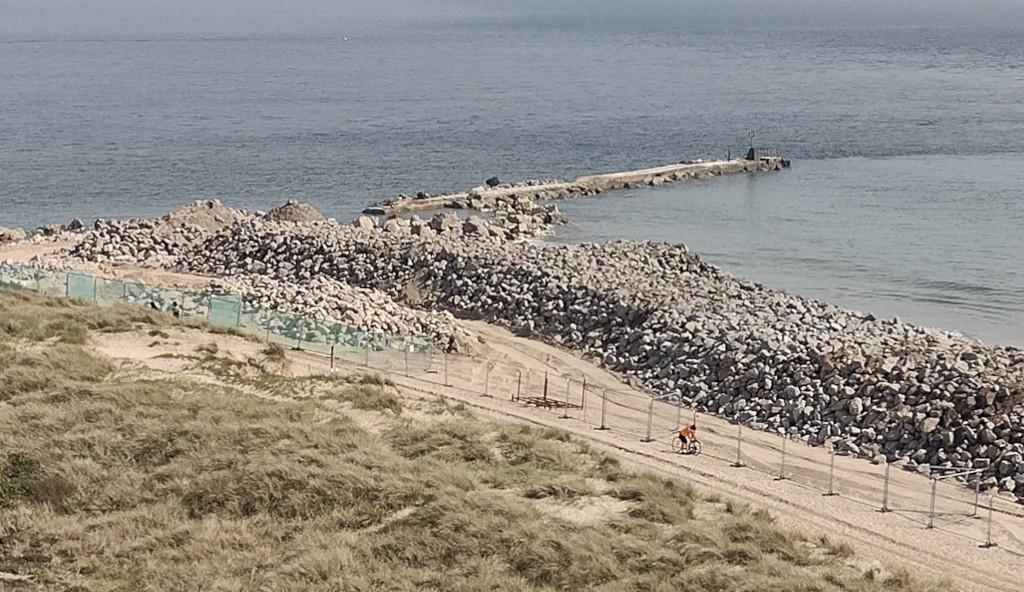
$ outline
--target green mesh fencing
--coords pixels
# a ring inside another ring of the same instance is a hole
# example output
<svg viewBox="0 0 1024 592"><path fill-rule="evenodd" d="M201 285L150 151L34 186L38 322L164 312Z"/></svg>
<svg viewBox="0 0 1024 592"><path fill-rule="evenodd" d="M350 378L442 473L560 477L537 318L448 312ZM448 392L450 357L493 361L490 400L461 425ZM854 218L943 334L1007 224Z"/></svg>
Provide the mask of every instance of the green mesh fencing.
<svg viewBox="0 0 1024 592"><path fill-rule="evenodd" d="M150 286L139 283L125 283L124 288L124 302L131 304L146 306L162 311L171 313L178 317L199 316L207 316L208 299L176 289L170 289Z"/></svg>
<svg viewBox="0 0 1024 592"><path fill-rule="evenodd" d="M149 306L165 311L171 309L171 304L176 298L171 298L163 299L162 292L159 288L153 288L141 283L125 282L123 292L123 301L129 304ZM174 291L175 297L180 293Z"/></svg>
<svg viewBox="0 0 1024 592"><path fill-rule="evenodd" d="M209 319L213 324L225 326L238 326L241 324L242 306L242 298L240 294L220 294L218 295L211 295L208 300Z"/></svg>
<svg viewBox="0 0 1024 592"><path fill-rule="evenodd" d="M120 302L124 302L125 294L125 284L118 280L97 277L94 283L94 298L96 303L102 306L109 306Z"/></svg>
<svg viewBox="0 0 1024 592"><path fill-rule="evenodd" d="M0 286L10 289L28 290L55 296L65 296L67 292L68 272L42 269L14 264L0 264Z"/></svg>
<svg viewBox="0 0 1024 592"><path fill-rule="evenodd" d="M9 289L14 289L18 290L26 288L21 283L17 281L17 275L18 269L13 266L5 264L0 264L0 286Z"/></svg>
<svg viewBox="0 0 1024 592"><path fill-rule="evenodd" d="M74 271L70 271L67 275L67 296L70 298L76 298L89 301L94 301L96 292L95 287L96 284L95 279L90 272Z"/></svg>
<svg viewBox="0 0 1024 592"><path fill-rule="evenodd" d="M198 293L182 292L181 295L182 316L194 316L210 318L210 309L211 295ZM241 295L231 295L237 297L239 304L239 311L241 306ZM236 314L236 321L231 326L237 326L237 315Z"/></svg>
<svg viewBox="0 0 1024 592"><path fill-rule="evenodd" d="M149 287L141 283L129 282L122 282L122 301L126 303L146 305L153 301L150 298L150 291Z"/></svg>
<svg viewBox="0 0 1024 592"><path fill-rule="evenodd" d="M341 323L326 321L286 312L244 306L241 315L241 325L242 330L283 346L314 352L327 356L333 354L336 363L346 363L380 370L404 373L421 373L430 371L434 346L428 336L398 336L382 333L364 333Z"/></svg>
<svg viewBox="0 0 1024 592"><path fill-rule="evenodd" d="M262 309L253 308L243 304L240 320L240 329L247 333L262 337L266 337L266 331L263 327L261 320Z"/></svg>
<svg viewBox="0 0 1024 592"><path fill-rule="evenodd" d="M301 342L307 339L308 335L304 321L304 317L291 313L276 311L269 311L267 318L267 327L273 337L276 341L296 347L301 347Z"/></svg>
<svg viewBox="0 0 1024 592"><path fill-rule="evenodd" d="M25 289L50 294L95 301L99 306L125 303L148 307L182 316L200 316L209 318L213 324L236 327L246 332L287 347L332 356L336 363L347 363L374 369L402 373L422 373L430 370L433 350L431 340L426 336L399 336L379 332L365 333L345 324L292 313L246 306L240 294L207 294L155 287L139 283L92 276L88 271L52 271L17 265L0 264L0 286L15 289Z"/></svg>
<svg viewBox="0 0 1024 592"><path fill-rule="evenodd" d="M36 291L51 296L65 296L67 292L67 272L46 270L37 270L37 286Z"/></svg>

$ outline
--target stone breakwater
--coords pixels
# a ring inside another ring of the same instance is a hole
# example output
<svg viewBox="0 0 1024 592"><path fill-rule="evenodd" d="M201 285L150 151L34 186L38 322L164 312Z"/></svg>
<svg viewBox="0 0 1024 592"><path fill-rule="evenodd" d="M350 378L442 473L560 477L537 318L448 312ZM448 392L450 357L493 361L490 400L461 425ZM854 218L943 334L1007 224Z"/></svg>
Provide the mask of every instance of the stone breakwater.
<svg viewBox="0 0 1024 592"><path fill-rule="evenodd" d="M339 301L351 297L339 286L356 286L380 298L366 302L362 314L387 319L399 313L391 305L420 314L454 314L482 318L524 334L555 342L639 380L653 392L673 397L700 410L815 444L829 443L873 461L902 461L925 472L925 465L980 469L984 486L1024 493L1024 353L1020 349L985 345L955 334L882 319L781 292L737 278L705 262L681 245L644 242L569 245L510 241L473 234L442 233L429 237L326 223L273 224L249 218L181 245L153 247L151 234L141 225L104 224L87 234L71 254L95 262L132 256L143 265L152 259L177 270L220 276L237 289L253 289L247 296L273 305L277 298L318 300L305 286L336 286ZM432 329L445 347L455 346L458 337L440 324Z"/></svg>
<svg viewBox="0 0 1024 592"><path fill-rule="evenodd" d="M571 198L600 193L600 189L594 189L580 184L549 179L512 183L499 183L485 184L465 191L436 195L420 192L414 197L400 195L364 209L363 213L371 215L389 215L446 208L501 212L520 210L516 203L524 199L530 202Z"/></svg>
<svg viewBox="0 0 1024 592"><path fill-rule="evenodd" d="M688 161L640 170L583 176L571 181L561 181L553 179L532 180L516 183L502 183L494 176L482 185L465 191L438 195L420 192L414 197L400 195L364 209L364 213L374 215L391 215L444 208L468 209L504 213L517 211L509 205L520 199L539 201L573 198L596 194L615 189L637 187L652 187L680 181L711 178L719 175L780 170L789 166L789 161L777 156L766 156L756 158L713 161Z"/></svg>
<svg viewBox="0 0 1024 592"><path fill-rule="evenodd" d="M566 219L553 204L537 206L528 198L515 198L507 201L501 200L492 218L486 219L476 215L470 215L464 222L455 212L435 213L430 220L424 220L415 215L408 219L395 216L389 218L379 225L382 231L391 234L409 234L426 238L432 238L441 234L456 235L462 234L475 235L479 239L493 238L500 241L534 237L549 234L554 226L564 224ZM354 223L357 227L372 230L378 227L378 221L375 217L361 216Z"/></svg>

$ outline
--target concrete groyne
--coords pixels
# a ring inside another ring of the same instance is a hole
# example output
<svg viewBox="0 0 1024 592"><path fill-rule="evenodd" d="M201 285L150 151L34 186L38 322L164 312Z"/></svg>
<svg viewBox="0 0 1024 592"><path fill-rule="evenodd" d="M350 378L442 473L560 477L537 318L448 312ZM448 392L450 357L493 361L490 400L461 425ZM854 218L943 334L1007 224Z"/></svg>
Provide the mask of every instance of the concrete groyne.
<svg viewBox="0 0 1024 592"><path fill-rule="evenodd" d="M370 215L393 215L446 208L469 209L485 211L493 209L493 204L519 197L534 200L564 199L595 194L614 189L653 186L693 179L705 179L721 175L781 170L789 165L788 161L776 155L745 159L736 159L709 161L687 161L650 168L630 171L582 176L572 181L562 181L549 179L503 184L493 178L483 185L464 191L439 195L432 195L422 192L414 197L400 195L364 209L362 213Z"/></svg>

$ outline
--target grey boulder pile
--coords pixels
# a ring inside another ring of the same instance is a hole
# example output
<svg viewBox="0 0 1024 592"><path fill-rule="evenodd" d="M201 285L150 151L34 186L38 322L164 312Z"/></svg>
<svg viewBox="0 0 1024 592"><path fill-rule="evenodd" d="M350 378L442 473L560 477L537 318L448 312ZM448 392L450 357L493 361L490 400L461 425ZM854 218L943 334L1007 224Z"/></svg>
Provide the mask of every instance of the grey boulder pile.
<svg viewBox="0 0 1024 592"><path fill-rule="evenodd" d="M467 231L463 222L459 232L393 232L374 223L346 226L325 222L278 223L252 216L198 238L184 229L179 239L154 241L145 228L103 224L87 235L71 254L90 261L126 259L225 278L252 300L285 307L320 293L336 295L322 309L350 320L404 318L404 324L434 335L442 348L455 347L459 339L450 315L485 319L524 334L553 342L640 380L649 389L705 411L813 444L829 443L874 461L902 461L924 472L926 466L981 469L983 485L1024 494L1024 352L1016 348L991 346L952 333L876 318L737 279L690 253L685 246L650 242L620 242L570 245L512 240L498 234ZM354 306L353 286L377 295Z"/></svg>

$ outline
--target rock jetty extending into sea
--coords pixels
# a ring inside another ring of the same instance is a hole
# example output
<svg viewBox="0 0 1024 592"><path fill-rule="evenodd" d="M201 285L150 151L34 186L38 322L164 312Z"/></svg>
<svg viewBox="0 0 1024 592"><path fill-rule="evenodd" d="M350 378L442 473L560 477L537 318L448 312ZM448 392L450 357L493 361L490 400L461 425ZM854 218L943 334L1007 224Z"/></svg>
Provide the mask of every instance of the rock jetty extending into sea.
<svg viewBox="0 0 1024 592"><path fill-rule="evenodd" d="M445 208L468 209L501 213L509 210L506 204L525 198L535 201L562 199L598 194L613 189L654 186L686 180L711 178L719 175L779 170L789 166L789 162L778 156L762 156L751 153L748 159L734 159L715 161L690 161L639 170L583 176L573 181L561 181L552 179L534 180L517 183L501 183L497 177L490 178L483 185L464 191L439 195L420 192L414 197L400 195L365 209L363 213L371 215L392 215Z"/></svg>

